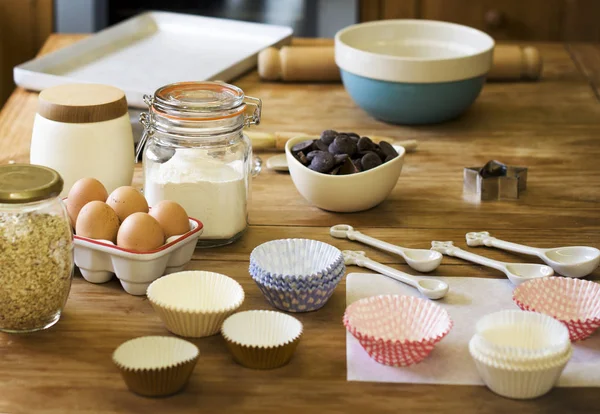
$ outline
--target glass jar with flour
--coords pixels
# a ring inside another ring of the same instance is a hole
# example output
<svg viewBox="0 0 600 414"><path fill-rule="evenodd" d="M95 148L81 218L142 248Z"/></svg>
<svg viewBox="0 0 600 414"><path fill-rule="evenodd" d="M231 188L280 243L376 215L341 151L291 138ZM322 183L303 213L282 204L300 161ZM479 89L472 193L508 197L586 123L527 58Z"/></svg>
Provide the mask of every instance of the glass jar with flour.
<svg viewBox="0 0 600 414"><path fill-rule="evenodd" d="M144 99L150 110L140 116L145 129L143 138L138 145L137 157L143 152L144 176L144 192L150 207L163 200L172 200L182 205L191 216L203 222L204 230L197 244L203 247L212 247L231 243L239 238L247 228L247 206L249 198L251 177L260 170L253 162L250 140L243 134L243 127L260 123L261 101L244 95L243 91L235 86L217 82L181 82L160 87L152 96L145 95ZM249 105L254 107L252 114L247 115Z"/></svg>

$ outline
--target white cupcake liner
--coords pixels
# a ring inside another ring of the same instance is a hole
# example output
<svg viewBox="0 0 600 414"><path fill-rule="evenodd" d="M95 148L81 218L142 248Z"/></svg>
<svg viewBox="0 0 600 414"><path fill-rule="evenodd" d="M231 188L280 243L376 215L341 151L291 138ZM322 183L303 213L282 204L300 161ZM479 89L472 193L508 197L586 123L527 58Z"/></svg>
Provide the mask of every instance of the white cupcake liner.
<svg viewBox="0 0 600 414"><path fill-rule="evenodd" d="M600 284L588 280L557 277L551 277L532 280L523 284L513 291L513 300L522 310L538 312L548 315L564 323L569 330L571 341L578 341L588 338L600 325Z"/></svg>
<svg viewBox="0 0 600 414"><path fill-rule="evenodd" d="M531 360L555 357L564 353L570 347L569 332L563 324L549 316L537 313L517 310L506 310L486 315L477 322L475 340L482 352L492 357L520 360Z"/></svg>
<svg viewBox="0 0 600 414"><path fill-rule="evenodd" d="M321 279L324 274L330 274L343 258L341 251L333 246L316 240L300 239L280 239L264 243L256 247L251 253L250 262L261 269L262 275L274 278L296 277L308 279L314 278Z"/></svg>
<svg viewBox="0 0 600 414"><path fill-rule="evenodd" d="M539 364L531 366L517 368L496 362L484 357L474 350L470 342L469 349L479 374L488 388L497 394L508 398L517 399L529 399L541 396L549 392L556 383L565 367L572 355L572 349L570 348L563 358L551 364Z"/></svg>
<svg viewBox="0 0 600 414"><path fill-rule="evenodd" d="M170 395L182 389L188 381L199 357L199 350L194 344L175 337L147 336L130 340L119 346L113 354L113 360L119 369L127 386L131 391L144 396L163 396Z"/></svg>
<svg viewBox="0 0 600 414"><path fill-rule="evenodd" d="M255 310L237 313L229 317L222 325L221 332L234 359L240 364L247 367L257 369L270 369L279 367L288 363L294 353L303 332L303 327L301 322L292 316L278 312L272 311Z"/></svg>
<svg viewBox="0 0 600 414"><path fill-rule="evenodd" d="M231 278L221 274L203 271L187 271L167 275L153 282L147 290L147 296L154 309L169 331L184 337L202 337L217 334L224 320L234 312L242 305L245 296L241 285Z"/></svg>
<svg viewBox="0 0 600 414"><path fill-rule="evenodd" d="M515 367L523 367L554 362L561 359L571 348L570 342L565 348L558 348L553 352L542 353L514 352L505 352L507 353L498 352L489 349L488 345L479 334L475 334L470 341L473 347L481 356L497 362Z"/></svg>

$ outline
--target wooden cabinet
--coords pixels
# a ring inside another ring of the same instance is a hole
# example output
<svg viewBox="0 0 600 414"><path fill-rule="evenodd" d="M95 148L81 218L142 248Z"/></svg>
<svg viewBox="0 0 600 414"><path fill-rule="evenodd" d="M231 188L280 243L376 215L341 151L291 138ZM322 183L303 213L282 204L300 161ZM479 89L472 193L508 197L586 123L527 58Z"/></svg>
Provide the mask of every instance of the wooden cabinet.
<svg viewBox="0 0 600 414"><path fill-rule="evenodd" d="M488 33L498 40L580 41L600 41L600 0L361 0L361 17L364 21L369 20L401 18L419 18L454 22L477 28Z"/></svg>
<svg viewBox="0 0 600 414"><path fill-rule="evenodd" d="M13 77L13 67L34 57L52 31L53 25L53 0L0 0L0 108L14 88Z"/></svg>

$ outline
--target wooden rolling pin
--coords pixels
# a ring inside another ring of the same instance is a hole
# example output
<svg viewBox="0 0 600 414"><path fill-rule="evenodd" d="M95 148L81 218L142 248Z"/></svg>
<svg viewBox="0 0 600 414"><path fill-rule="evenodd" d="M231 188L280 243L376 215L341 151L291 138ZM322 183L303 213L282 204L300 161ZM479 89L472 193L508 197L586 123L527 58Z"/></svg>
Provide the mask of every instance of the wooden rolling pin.
<svg viewBox="0 0 600 414"><path fill-rule="evenodd" d="M258 68L259 76L265 80L275 81L279 80L288 81L340 81L340 74L334 58L334 46L286 46L280 49L268 48L260 52L258 58ZM523 47L516 45L496 45L494 52L493 65L488 75L488 80L536 80L540 78L542 67L542 61L538 49L534 47Z"/></svg>
<svg viewBox="0 0 600 414"><path fill-rule="evenodd" d="M249 130L245 130L244 132L252 142L253 150L272 150L283 151L288 140L294 137L302 135L306 136L309 139L315 139L319 137L316 134L315 136L300 132L284 132L266 133ZM415 151L418 145L417 141L415 140L398 141L393 138L387 137L368 135L373 141L377 142L384 140L394 144L403 146L407 152L411 152Z"/></svg>

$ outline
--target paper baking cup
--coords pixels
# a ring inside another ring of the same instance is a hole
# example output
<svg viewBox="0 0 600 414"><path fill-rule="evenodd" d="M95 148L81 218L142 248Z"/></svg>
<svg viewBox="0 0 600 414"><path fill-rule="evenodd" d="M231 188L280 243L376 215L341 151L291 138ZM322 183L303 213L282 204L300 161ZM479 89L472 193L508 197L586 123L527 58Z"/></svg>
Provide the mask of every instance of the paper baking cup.
<svg viewBox="0 0 600 414"><path fill-rule="evenodd" d="M263 270L257 265L251 261L249 268L249 272L254 279L258 279L265 282L282 288L299 289L307 289L317 287L321 285L326 284L338 278L345 273L346 268L343 259L335 262L333 266L328 270L307 278L303 276L289 275L282 275L274 276Z"/></svg>
<svg viewBox="0 0 600 414"><path fill-rule="evenodd" d="M271 306L285 311L292 312L309 312L317 310L323 307L332 295L343 276L343 273L337 279L315 288L307 289L299 289L281 288L257 279L253 279Z"/></svg>
<svg viewBox="0 0 600 414"><path fill-rule="evenodd" d="M546 314L560 321L566 325L569 331L571 341L578 341L588 338L600 325L600 284L580 279L556 277L548 277L529 281L516 288L513 292L513 300L521 309Z"/></svg>
<svg viewBox="0 0 600 414"><path fill-rule="evenodd" d="M252 251L250 257L250 262L260 269L261 275L273 278L290 278L317 279L321 281L325 275L330 274L344 260L340 250L328 244L316 240L300 239L280 239L261 244Z"/></svg>
<svg viewBox="0 0 600 414"><path fill-rule="evenodd" d="M186 385L199 357L199 350L194 344L178 338L159 336L147 336L130 340L119 346L113 354L113 361L119 369L124 380L130 391L140 395L154 397L171 395L179 391Z"/></svg>
<svg viewBox="0 0 600 414"><path fill-rule="evenodd" d="M549 392L556 383L565 367L572 355L572 349L570 348L563 358L552 363L529 365L526 367L516 367L494 361L483 356L476 351L470 342L469 349L479 374L488 388L497 394L508 398L517 399L529 399L541 396Z"/></svg>
<svg viewBox="0 0 600 414"><path fill-rule="evenodd" d="M496 360L529 362L534 361L551 361L564 355L570 346L569 333L566 327L558 321L546 315L532 312L525 312L518 310L505 310L484 316L476 323L476 333L473 338L475 347L483 354Z"/></svg>
<svg viewBox="0 0 600 414"><path fill-rule="evenodd" d="M446 310L428 300L410 296L390 295L369 297L355 302L346 308L343 320L347 330L358 340L365 350L373 359L381 364L400 367L419 363L429 355L436 344L448 334L453 324Z"/></svg>
<svg viewBox="0 0 600 414"><path fill-rule="evenodd" d="M236 362L246 367L256 369L273 369L287 364L293 355L298 344L303 331L302 323L294 317L279 312L258 310L242 312L232 315L223 323L221 331L228 348Z"/></svg>
<svg viewBox="0 0 600 414"><path fill-rule="evenodd" d="M184 337L203 337L217 334L224 320L239 308L244 300L244 292L240 284L231 278L221 274L203 271L187 271L167 275L155 281L148 287L147 296L154 309L169 331Z"/></svg>

